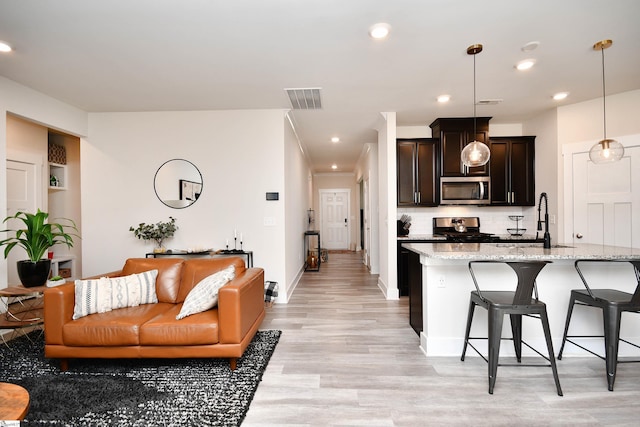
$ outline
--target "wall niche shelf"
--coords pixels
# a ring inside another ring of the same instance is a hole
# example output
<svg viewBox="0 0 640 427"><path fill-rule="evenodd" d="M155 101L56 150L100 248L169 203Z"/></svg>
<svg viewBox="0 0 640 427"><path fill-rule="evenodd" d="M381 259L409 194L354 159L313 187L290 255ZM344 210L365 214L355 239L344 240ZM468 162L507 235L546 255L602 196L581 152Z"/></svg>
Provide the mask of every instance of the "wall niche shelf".
<svg viewBox="0 0 640 427"><path fill-rule="evenodd" d="M59 191L67 189L67 166L65 165L49 162L49 187L48 187L50 191Z"/></svg>

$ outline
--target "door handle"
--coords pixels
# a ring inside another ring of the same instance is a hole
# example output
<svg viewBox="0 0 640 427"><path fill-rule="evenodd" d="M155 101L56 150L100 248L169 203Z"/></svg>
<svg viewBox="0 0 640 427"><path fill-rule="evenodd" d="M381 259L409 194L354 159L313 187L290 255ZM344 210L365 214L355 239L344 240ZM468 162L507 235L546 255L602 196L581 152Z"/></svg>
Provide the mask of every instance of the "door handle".
<svg viewBox="0 0 640 427"><path fill-rule="evenodd" d="M584 236L580 233L576 233L576 238L578 239L582 239L583 237Z"/></svg>

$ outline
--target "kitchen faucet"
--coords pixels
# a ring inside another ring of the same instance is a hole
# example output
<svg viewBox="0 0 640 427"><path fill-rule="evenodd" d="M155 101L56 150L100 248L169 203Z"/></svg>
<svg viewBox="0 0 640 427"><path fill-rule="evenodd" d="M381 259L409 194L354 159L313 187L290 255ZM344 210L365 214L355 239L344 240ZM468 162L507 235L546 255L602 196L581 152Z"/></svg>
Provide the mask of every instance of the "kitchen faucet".
<svg viewBox="0 0 640 427"><path fill-rule="evenodd" d="M540 231L542 230L542 222L545 222L545 227L543 248L547 249L551 248L551 240L549 230L548 198L546 192L541 192L540 196L538 208L538 215L537 230ZM544 221L541 221L541 207L543 199L545 203L545 210ZM538 237L538 231L536 234L536 240Z"/></svg>

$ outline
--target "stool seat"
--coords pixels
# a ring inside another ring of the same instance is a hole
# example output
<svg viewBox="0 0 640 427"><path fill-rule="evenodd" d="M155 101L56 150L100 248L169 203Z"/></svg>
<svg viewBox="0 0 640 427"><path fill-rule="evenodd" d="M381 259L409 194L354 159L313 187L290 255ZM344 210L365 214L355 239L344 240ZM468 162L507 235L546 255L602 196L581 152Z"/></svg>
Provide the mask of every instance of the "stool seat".
<svg viewBox="0 0 640 427"><path fill-rule="evenodd" d="M640 346L620 338L621 314L625 312L640 312L640 260L576 260L574 265L584 285L584 289L575 289L571 291L562 343L557 359L561 360L565 344L568 342L604 360L606 365L608 390L613 392L617 369L619 341L622 341L639 349ZM581 264L590 263L596 264L601 263L630 263L633 267L637 282L634 294L613 289L594 289L590 287L580 267ZM568 335L573 309L576 304L591 307L595 307L602 310L604 329L603 335ZM605 357L577 343L573 338L585 338L604 337ZM640 362L633 360L625 362Z"/></svg>
<svg viewBox="0 0 640 427"><path fill-rule="evenodd" d="M558 395L563 396L559 381L552 343L546 308L546 304L538 299L537 290L535 286L535 279L544 266L551 261L501 261L483 260L483 261L469 261L469 270L475 286L476 290L471 292L465 337L461 360L464 361L468 345L488 363L489 394L493 394L497 376L497 369L499 365L499 355L502 336L503 319L506 314L510 316L512 335L517 362L522 366L551 366ZM473 265L495 263L506 264L516 273L517 281L515 291L481 291L473 269ZM534 317L541 320L547 346L548 356L542 354L522 340L522 316ZM469 337L476 305L488 310L488 337ZM549 362L549 365L521 365L522 344L530 348ZM476 349L470 341L477 339L488 340L488 356L486 357Z"/></svg>

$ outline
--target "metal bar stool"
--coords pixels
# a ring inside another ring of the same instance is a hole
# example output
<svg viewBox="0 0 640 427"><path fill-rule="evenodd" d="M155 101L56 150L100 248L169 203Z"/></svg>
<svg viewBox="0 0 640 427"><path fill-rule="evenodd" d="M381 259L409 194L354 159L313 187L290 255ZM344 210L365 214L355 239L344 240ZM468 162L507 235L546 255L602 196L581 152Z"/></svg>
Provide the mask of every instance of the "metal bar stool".
<svg viewBox="0 0 640 427"><path fill-rule="evenodd" d="M618 361L618 354L619 340L640 349L640 346L620 338L621 313L626 312L640 312L640 260L588 260L584 259L575 261L574 265L586 289L575 289L571 291L562 344L557 359L561 360L565 342L569 342L586 351L604 360L606 365L608 387L609 391L613 391L616 373L617 363L625 363L640 362L640 360L634 360ZM637 283L634 294L612 289L591 289L588 284L579 266L582 263L601 263L628 262L633 266ZM603 310L604 335L567 335L573 310L575 304L599 308ZM605 357L575 342L570 338L604 338Z"/></svg>
<svg viewBox="0 0 640 427"><path fill-rule="evenodd" d="M558 396L563 396L557 372L545 302L539 301L535 280L539 273L549 261L469 261L469 268L476 290L471 292L469 309L464 344L461 358L464 362L467 344L477 352L488 364L489 394L493 394L497 373L498 366L543 366L552 368ZM517 275L517 285L515 291L481 291L471 265L480 263L499 263L509 265ZM547 346L548 356L541 353L522 340L522 315L541 320ZM518 364L499 364L499 358L500 346L502 335L503 318L506 313L510 315L513 342ZM476 305L488 310L488 337L469 337L474 313ZM549 364L521 364L522 343L546 360ZM488 359L469 342L475 339L488 339Z"/></svg>

